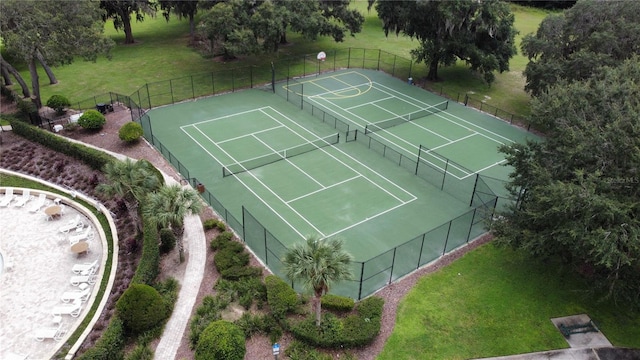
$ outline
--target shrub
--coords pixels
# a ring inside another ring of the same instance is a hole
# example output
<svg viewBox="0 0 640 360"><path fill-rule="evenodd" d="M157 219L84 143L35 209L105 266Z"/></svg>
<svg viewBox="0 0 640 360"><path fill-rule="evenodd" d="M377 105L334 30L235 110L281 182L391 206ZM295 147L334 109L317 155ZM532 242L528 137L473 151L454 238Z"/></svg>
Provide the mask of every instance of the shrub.
<svg viewBox="0 0 640 360"><path fill-rule="evenodd" d="M202 333L198 342L195 353L195 360L207 360L211 359L224 360L243 360L246 352L244 333L239 327L230 322L222 320L218 320L210 324Z"/></svg>
<svg viewBox="0 0 640 360"><path fill-rule="evenodd" d="M70 106L71 105L70 101L64 96L55 94L57 95L53 95L47 100L46 105L47 106L55 110L57 115L61 115L65 113L65 108Z"/></svg>
<svg viewBox="0 0 640 360"><path fill-rule="evenodd" d="M246 338L249 338L255 334L262 332L264 327L263 315L257 314L252 314L249 312L244 312L239 319L234 322L243 332Z"/></svg>
<svg viewBox="0 0 640 360"><path fill-rule="evenodd" d="M152 163L145 159L141 159L137 161L144 165L145 169L149 171L153 174L155 175L158 180L159 184L158 187L159 188L165 185L165 181L161 171L155 167Z"/></svg>
<svg viewBox="0 0 640 360"><path fill-rule="evenodd" d="M299 302L298 296L291 286L280 278L274 275L270 275L265 278L265 283L267 291L267 299L271 312L276 319L284 319L284 318L288 312L293 310L298 306Z"/></svg>
<svg viewBox="0 0 640 360"><path fill-rule="evenodd" d="M118 133L120 139L126 142L134 142L139 140L144 134L143 128L139 123L131 121L123 125L119 130L119 135Z"/></svg>
<svg viewBox="0 0 640 360"><path fill-rule="evenodd" d="M96 110L86 110L83 114L78 120L78 124L83 128L89 130L98 130L102 128L106 122L105 116Z"/></svg>
<svg viewBox="0 0 640 360"><path fill-rule="evenodd" d="M135 273L131 281L133 283L152 284L157 276L159 271L160 252L158 244L158 236L159 238L157 227L149 222L148 220L143 220L143 246L141 258Z"/></svg>
<svg viewBox="0 0 640 360"><path fill-rule="evenodd" d="M233 238L233 234L232 232L224 231L216 236L211 242L210 245L212 251L216 251L221 249L225 247L227 244L231 243Z"/></svg>
<svg viewBox="0 0 640 360"><path fill-rule="evenodd" d="M203 298L202 303L196 310L195 314L191 319L189 326L190 326L189 340L191 349L195 349L202 333L210 323L221 319L221 310L225 309L228 305L227 301L219 297L213 297L208 295Z"/></svg>
<svg viewBox="0 0 640 360"><path fill-rule="evenodd" d="M160 253L165 254L169 252L175 248L176 242L176 237L172 230L167 228L165 228L160 230Z"/></svg>
<svg viewBox="0 0 640 360"><path fill-rule="evenodd" d="M204 230L208 230L216 228L218 224L218 220L216 219L208 219L203 222L203 226Z"/></svg>
<svg viewBox="0 0 640 360"><path fill-rule="evenodd" d="M154 356L154 354L152 350L146 345L139 344L126 356L125 360L153 360Z"/></svg>
<svg viewBox="0 0 640 360"><path fill-rule="evenodd" d="M35 104L30 100L24 100L20 98L18 98L17 103L17 107L20 114L21 115L26 117L30 116L28 115L30 114L39 112Z"/></svg>
<svg viewBox="0 0 640 360"><path fill-rule="evenodd" d="M219 272L224 279L238 281L242 279L249 278L257 278L262 276L262 269L258 267L250 266L242 265L244 266L233 266L223 270ZM246 255L248 263L248 258L249 254L245 253L244 253L238 255Z"/></svg>
<svg viewBox="0 0 640 360"><path fill-rule="evenodd" d="M150 286L145 284L132 284L122 295L118 300L116 304L117 315L123 320L125 328L134 334L139 334L156 326L166 319L167 315L167 310L162 297L157 290Z"/></svg>
<svg viewBox="0 0 640 360"><path fill-rule="evenodd" d="M214 256L214 263L217 270L221 273L224 271L233 267L239 267L246 266L249 262L249 254L244 251L243 245L237 242L233 241L228 243L225 247L217 251Z"/></svg>
<svg viewBox="0 0 640 360"><path fill-rule="evenodd" d="M311 347L299 341L293 341L287 348L285 351L285 355L291 360L330 360L334 358L328 354L323 354L319 352Z"/></svg>
<svg viewBox="0 0 640 360"><path fill-rule="evenodd" d="M352 311L355 305L355 301L351 298L330 294L326 294L321 297L321 305L323 309L336 311L343 312L347 312Z"/></svg>
<svg viewBox="0 0 640 360"><path fill-rule="evenodd" d="M112 318L106 330L102 334L98 341L89 349L77 358L81 360L118 360L123 358L123 353L125 342L123 322L118 316Z"/></svg>

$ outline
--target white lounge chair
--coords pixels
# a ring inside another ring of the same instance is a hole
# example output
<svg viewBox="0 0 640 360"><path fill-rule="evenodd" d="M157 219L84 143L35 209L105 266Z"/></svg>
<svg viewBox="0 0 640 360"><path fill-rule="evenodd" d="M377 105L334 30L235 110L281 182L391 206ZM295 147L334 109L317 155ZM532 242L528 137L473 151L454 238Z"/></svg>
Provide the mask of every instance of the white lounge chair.
<svg viewBox="0 0 640 360"><path fill-rule="evenodd" d="M22 193L22 196L19 197L13 205L15 207L22 207L29 201L33 199L34 199L34 197L30 195L30 190L28 189L24 189Z"/></svg>
<svg viewBox="0 0 640 360"><path fill-rule="evenodd" d="M80 300L76 300L72 303L63 305L56 306L52 311L53 316L60 315L69 315L73 317L77 317L80 315L82 308L82 303Z"/></svg>
<svg viewBox="0 0 640 360"><path fill-rule="evenodd" d="M92 274L90 275L82 275L72 276L70 280L71 285L75 286L79 286L80 284L85 283L93 285L97 280L97 276Z"/></svg>
<svg viewBox="0 0 640 360"><path fill-rule="evenodd" d="M3 197L0 201L0 207L6 207L15 199L15 195L13 193L13 188L7 188Z"/></svg>
<svg viewBox="0 0 640 360"><path fill-rule="evenodd" d="M89 297L91 291L89 287L88 287L83 290L75 290L64 292L62 296L61 297L61 301L65 303L75 302L77 301L82 302L86 301Z"/></svg>
<svg viewBox="0 0 640 360"><path fill-rule="evenodd" d="M59 231L63 233L67 233L73 229L77 229L79 225L83 225L80 219L80 215L76 215L76 217L64 225L59 228Z"/></svg>
<svg viewBox="0 0 640 360"><path fill-rule="evenodd" d="M63 330L61 326L56 327L58 328L40 328L35 331L35 339L41 342L48 338L56 340L54 341L59 341L63 338L66 333L66 330Z"/></svg>
<svg viewBox="0 0 640 360"><path fill-rule="evenodd" d="M46 194L41 193L34 203L30 206L29 211L29 212L34 213L40 210L46 203Z"/></svg>
<svg viewBox="0 0 640 360"><path fill-rule="evenodd" d="M99 265L98 260L95 260L95 261L91 263L75 264L72 268L72 272L75 274L85 275L89 275L91 271L92 272L95 273Z"/></svg>
<svg viewBox="0 0 640 360"><path fill-rule="evenodd" d="M72 245L80 241L82 241L89 240L93 238L93 230L89 226L83 233L76 235L70 236L69 239L70 244Z"/></svg>

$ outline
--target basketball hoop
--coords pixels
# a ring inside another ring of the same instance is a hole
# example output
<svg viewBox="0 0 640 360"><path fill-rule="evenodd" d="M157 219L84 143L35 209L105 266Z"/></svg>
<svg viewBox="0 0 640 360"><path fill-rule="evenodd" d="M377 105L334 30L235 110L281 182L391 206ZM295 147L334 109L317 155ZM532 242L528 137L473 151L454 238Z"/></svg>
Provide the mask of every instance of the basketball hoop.
<svg viewBox="0 0 640 360"><path fill-rule="evenodd" d="M326 57L326 53L321 51L321 52L318 53L317 58L320 61L325 61Z"/></svg>

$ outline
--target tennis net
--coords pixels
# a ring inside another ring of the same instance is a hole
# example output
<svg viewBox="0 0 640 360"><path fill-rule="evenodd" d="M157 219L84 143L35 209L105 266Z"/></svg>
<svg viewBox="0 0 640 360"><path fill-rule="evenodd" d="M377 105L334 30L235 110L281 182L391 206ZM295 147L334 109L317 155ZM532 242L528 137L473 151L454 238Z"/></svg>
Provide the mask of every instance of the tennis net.
<svg viewBox="0 0 640 360"><path fill-rule="evenodd" d="M273 153L264 155L228 165L222 167L224 177L244 172L273 163L279 161L299 155L328 146L333 145L338 143L340 138L339 133L299 145L281 150Z"/></svg>
<svg viewBox="0 0 640 360"><path fill-rule="evenodd" d="M448 99L438 104L430 106L424 109L419 110L408 114L403 115L390 119L366 125L365 128L365 134L366 134L382 130L408 122L432 115L445 110L448 108Z"/></svg>

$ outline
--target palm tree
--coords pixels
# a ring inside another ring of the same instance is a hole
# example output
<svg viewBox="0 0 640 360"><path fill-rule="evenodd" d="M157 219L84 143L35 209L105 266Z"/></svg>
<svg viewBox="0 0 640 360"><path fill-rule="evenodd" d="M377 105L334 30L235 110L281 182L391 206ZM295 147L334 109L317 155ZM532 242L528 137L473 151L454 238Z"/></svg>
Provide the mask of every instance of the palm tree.
<svg viewBox="0 0 640 360"><path fill-rule="evenodd" d="M134 161L128 158L123 161L113 161L106 164L102 170L108 182L99 184L96 188L97 191L109 197L118 196L123 199L128 210L131 211L131 215L137 218L137 211L135 213L131 210L137 209L138 205L144 200L148 193L155 191L162 185L160 180L151 168L153 166L147 161Z"/></svg>
<svg viewBox="0 0 640 360"><path fill-rule="evenodd" d="M343 242L338 239L329 239L321 240L316 236L309 236L304 243L297 244L285 254L284 259L285 270L288 278L293 281L298 280L302 281L305 287L314 291L313 305L316 317L316 325L320 327L321 319L321 296L328 292L329 288L333 283L343 281L351 278L350 263L352 259L351 255L343 249Z"/></svg>
<svg viewBox="0 0 640 360"><path fill-rule="evenodd" d="M183 258L183 245L181 233L183 232L184 222L185 215L200 213L203 206L196 191L190 188L183 188L179 185L175 184L161 187L157 192L149 193L147 197L142 211L145 218L156 224L156 226L164 228L171 228L177 236L180 262Z"/></svg>

